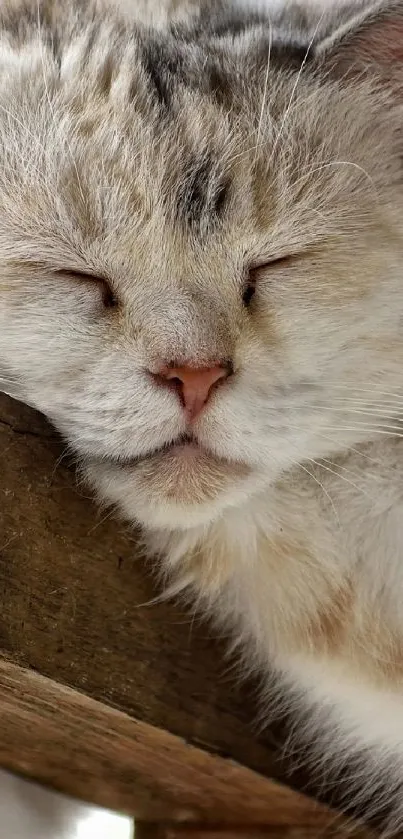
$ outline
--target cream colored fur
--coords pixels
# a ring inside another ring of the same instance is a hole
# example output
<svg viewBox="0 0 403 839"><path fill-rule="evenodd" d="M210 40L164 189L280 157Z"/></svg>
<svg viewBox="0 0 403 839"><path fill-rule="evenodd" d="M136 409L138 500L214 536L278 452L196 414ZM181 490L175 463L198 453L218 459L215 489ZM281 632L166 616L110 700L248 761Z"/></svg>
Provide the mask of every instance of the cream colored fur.
<svg viewBox="0 0 403 839"><path fill-rule="evenodd" d="M277 32L276 18L231 38L224 35L187 49L201 79L210 56L218 54L230 79L227 104L196 86L177 85L174 120L162 118L149 90L138 41L107 11L89 47L92 23L54 4L50 16L64 47L58 64L39 24L17 40L7 34L0 40L0 364L3 387L48 415L81 457L84 472L102 499L142 526L170 593L183 593L232 633L246 663L266 675L268 697L274 672L283 688L282 702L301 717L301 732L337 774L348 752L357 763L356 794L381 801L376 762L389 788L394 824L403 824L399 791L403 781L403 327L403 276L402 69L389 58L391 31L403 37L402 3L390 4L390 18L377 3L371 27L339 40L326 20L317 50L318 72L292 72L257 60L266 32ZM204 366L230 357L236 372L217 392L191 429L201 449L178 451L168 446L190 428L176 394L157 386L152 375L165 360ZM201 156L230 184L221 219L197 233L176 219L176 200L184 178L183 159ZM263 264L250 310L242 305L242 293L247 265ZM119 302L117 309L103 310L102 286L67 272L89 272L109 282ZM165 16L151 6L151 21L165 37Z"/></svg>

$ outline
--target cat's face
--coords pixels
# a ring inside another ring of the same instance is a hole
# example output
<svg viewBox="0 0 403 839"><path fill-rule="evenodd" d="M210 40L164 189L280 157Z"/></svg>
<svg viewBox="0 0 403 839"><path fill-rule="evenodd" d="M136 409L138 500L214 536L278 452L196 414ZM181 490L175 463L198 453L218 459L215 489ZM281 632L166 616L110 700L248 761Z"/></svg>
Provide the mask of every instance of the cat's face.
<svg viewBox="0 0 403 839"><path fill-rule="evenodd" d="M303 464L364 439L385 420L379 408L381 394L397 386L403 360L402 218L403 202L399 104L386 85L375 85L371 72L354 81L324 80L325 70L298 73L306 51L275 46L267 26L203 39L198 32L159 36L102 20L73 28L50 21L53 45L48 30L25 32L20 28L0 41L1 172L0 177L0 370L18 395L48 415L83 458L89 475L103 495L139 521L152 526L187 527L216 518L227 505L240 505L295 463ZM189 372L198 409L190 410L183 383Z"/></svg>

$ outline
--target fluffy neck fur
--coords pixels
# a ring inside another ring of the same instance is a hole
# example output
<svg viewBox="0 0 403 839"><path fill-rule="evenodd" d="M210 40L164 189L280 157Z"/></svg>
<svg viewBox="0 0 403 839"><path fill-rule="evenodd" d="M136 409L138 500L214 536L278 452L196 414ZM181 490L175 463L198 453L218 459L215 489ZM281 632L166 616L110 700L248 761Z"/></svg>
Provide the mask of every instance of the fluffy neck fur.
<svg viewBox="0 0 403 839"><path fill-rule="evenodd" d="M403 543L402 439L360 445L355 451L295 470L241 508L228 509L214 525L198 527L183 532L155 531L149 534L150 553L162 557L167 594L186 598L201 614L209 613L218 629L231 632L233 649L240 655L246 672L267 673L263 683L262 722L271 718L274 713L288 711L294 721L291 747L302 748L324 791L336 784L345 810L373 816L385 811L383 826L393 833L399 830L403 817L401 806L403 766L403 618L400 599L403 587L402 547Z"/></svg>

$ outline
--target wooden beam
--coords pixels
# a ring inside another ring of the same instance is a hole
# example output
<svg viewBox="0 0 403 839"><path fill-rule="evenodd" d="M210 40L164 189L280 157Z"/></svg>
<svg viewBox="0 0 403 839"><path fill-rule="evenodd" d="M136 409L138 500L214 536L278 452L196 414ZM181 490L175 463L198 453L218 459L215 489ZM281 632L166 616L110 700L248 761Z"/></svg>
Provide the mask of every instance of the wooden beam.
<svg viewBox="0 0 403 839"><path fill-rule="evenodd" d="M332 823L319 829L318 826L284 826L228 825L206 825L163 823L156 823L136 822L136 839L375 839L375 835L366 830L361 829L338 822Z"/></svg>
<svg viewBox="0 0 403 839"><path fill-rule="evenodd" d="M270 824L279 827L293 824L322 828L335 819L333 815L307 798L236 763L198 748L160 728L155 727L24 668L3 660L0 665L0 761L3 766L27 775L76 797L82 797L102 806L156 821L243 824Z"/></svg>
<svg viewBox="0 0 403 839"><path fill-rule="evenodd" d="M113 518L100 516L84 487L76 485L74 472L62 458L63 444L42 417L4 396L0 396L0 654L0 762L3 766L100 805L120 809L147 820L221 822L318 827L329 823L329 811L274 780L284 778L284 767L278 759L273 732L258 736L252 732L256 696L250 685L239 686L233 671L224 660L225 644L213 640L209 626L196 625L173 604L150 605L157 592L139 554L136 534Z"/></svg>

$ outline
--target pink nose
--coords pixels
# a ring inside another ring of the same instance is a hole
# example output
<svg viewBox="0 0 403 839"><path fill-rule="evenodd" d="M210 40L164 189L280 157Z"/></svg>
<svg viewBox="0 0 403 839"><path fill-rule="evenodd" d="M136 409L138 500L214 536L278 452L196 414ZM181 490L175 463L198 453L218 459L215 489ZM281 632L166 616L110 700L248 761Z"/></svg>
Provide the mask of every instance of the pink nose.
<svg viewBox="0 0 403 839"><path fill-rule="evenodd" d="M183 405L188 415L191 420L195 419L209 399L213 390L219 381L228 377L231 371L229 365L220 365L222 364L207 368L194 368L189 366L175 367L164 367L159 370L158 375L159 380L176 389L179 394Z"/></svg>

